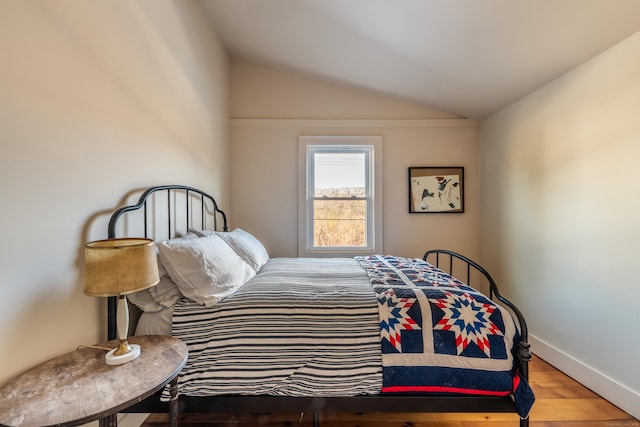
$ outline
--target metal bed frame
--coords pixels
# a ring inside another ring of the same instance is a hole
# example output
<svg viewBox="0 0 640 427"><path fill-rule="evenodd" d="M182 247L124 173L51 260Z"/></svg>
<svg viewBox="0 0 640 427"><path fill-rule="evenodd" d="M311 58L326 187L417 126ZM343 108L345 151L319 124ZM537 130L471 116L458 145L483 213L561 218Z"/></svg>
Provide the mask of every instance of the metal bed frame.
<svg viewBox="0 0 640 427"><path fill-rule="evenodd" d="M178 407L180 413L291 413L310 414L313 418L313 425L318 427L322 413L429 412L445 412L516 413L512 397L474 396L410 395L384 395L380 394L349 397L294 397L223 395L204 398L200 397L179 396ZM179 185L164 185L150 188L143 192L136 203L119 208L111 216L108 227L108 238L115 238L117 234L128 235L123 229L122 221L129 213L142 212L143 231L144 237L156 239L159 228L155 223L158 219L154 213L162 203L166 203L166 217L160 218L168 238L187 232L192 227L217 230L220 221L222 231L228 231L227 218L212 196L196 188ZM518 308L501 294L494 280L486 270L475 262L459 254L448 250L437 249L427 251L422 258L453 275L453 270L466 272L466 283L477 277L489 285L489 298L498 300L512 312L520 331L520 338L514 350L515 363L523 379L528 380L528 363L531 358L526 321ZM160 392L126 409L126 412L151 413L169 413L169 402L160 402ZM112 297L108 299L108 339L116 339L116 298ZM520 419L520 427L529 427L529 417ZM182 208L186 214L180 221L178 213ZM158 202L158 194L165 194L164 201Z"/></svg>

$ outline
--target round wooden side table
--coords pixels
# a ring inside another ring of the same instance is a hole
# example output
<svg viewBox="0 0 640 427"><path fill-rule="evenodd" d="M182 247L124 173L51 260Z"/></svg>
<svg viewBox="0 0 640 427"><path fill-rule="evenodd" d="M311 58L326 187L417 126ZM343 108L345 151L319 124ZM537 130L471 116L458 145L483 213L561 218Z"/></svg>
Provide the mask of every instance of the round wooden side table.
<svg viewBox="0 0 640 427"><path fill-rule="evenodd" d="M187 361L188 353L186 344L176 338L165 336L140 336L129 338L129 342L141 345L141 355L136 359L122 365L108 366L104 360L105 351L91 347L82 347L77 350L52 359L27 371L11 380L0 388L0 424L8 426L74 426L101 419L101 426L116 425L116 413L149 396L171 383L171 400L170 409L172 426L177 425L177 376ZM116 347L118 340L98 345L111 348Z"/></svg>

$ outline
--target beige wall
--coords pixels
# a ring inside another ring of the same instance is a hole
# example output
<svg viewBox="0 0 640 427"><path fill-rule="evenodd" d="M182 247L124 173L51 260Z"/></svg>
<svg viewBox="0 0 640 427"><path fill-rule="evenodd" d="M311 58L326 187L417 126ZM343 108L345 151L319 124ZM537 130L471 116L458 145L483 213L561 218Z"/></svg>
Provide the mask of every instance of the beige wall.
<svg viewBox="0 0 640 427"><path fill-rule="evenodd" d="M233 60L231 70L232 211L231 224L252 232L264 242L272 256L297 257L298 228L297 224L298 140L299 135L381 135L383 139L383 252L402 256L421 257L427 248L442 247L455 249L473 258L478 256L478 223L479 217L477 123L457 118L416 104L404 103L373 93L345 87L316 79ZM462 214L408 214L408 166L464 166L466 178L466 212Z"/></svg>
<svg viewBox="0 0 640 427"><path fill-rule="evenodd" d="M364 90L348 85L339 84L307 76L294 72L288 72L240 60L233 60L231 66L231 85L230 118L274 119L438 119L459 117L418 104L374 93L369 90Z"/></svg>
<svg viewBox="0 0 640 427"><path fill-rule="evenodd" d="M105 337L104 300L85 296L82 291L83 242L106 237L106 212L116 208L127 191L155 184L177 182L197 186L216 194L224 204L229 204L228 87L228 58L196 2L180 0L36 0L5 0L0 3L0 192L2 199L0 228L4 243L0 251L0 382L50 357L75 349L78 345L95 343Z"/></svg>
<svg viewBox="0 0 640 427"><path fill-rule="evenodd" d="M519 304L528 320L533 340L533 350L634 415L640 418L640 366L639 362L640 286L637 269L640 256L640 202L638 186L640 182L640 32L630 38L481 123L480 134L483 172L481 237L483 261L505 286L504 293Z"/></svg>

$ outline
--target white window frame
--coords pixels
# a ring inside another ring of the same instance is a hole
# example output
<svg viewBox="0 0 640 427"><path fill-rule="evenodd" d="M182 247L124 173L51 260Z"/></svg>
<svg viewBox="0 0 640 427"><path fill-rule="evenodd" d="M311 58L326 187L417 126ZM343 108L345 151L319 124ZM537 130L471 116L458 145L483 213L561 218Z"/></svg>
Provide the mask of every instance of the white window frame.
<svg viewBox="0 0 640 427"><path fill-rule="evenodd" d="M298 220L299 226L299 237L298 252L300 257L349 257L359 255L383 254L382 237L382 136L299 136ZM371 201L367 214L367 248L356 247L335 248L313 247L313 196L311 192L312 188L313 172L311 165L311 153L313 148L318 148L319 153L324 148L328 150L363 149L371 149L368 167L368 188Z"/></svg>

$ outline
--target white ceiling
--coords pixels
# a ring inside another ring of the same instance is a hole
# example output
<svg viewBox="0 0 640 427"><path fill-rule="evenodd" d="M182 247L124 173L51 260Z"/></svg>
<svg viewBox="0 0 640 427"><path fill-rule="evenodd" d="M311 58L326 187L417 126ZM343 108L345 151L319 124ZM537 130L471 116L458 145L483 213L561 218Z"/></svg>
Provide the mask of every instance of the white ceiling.
<svg viewBox="0 0 640 427"><path fill-rule="evenodd" d="M420 103L450 113L481 120L640 30L640 0L201 0L223 42L233 57L306 73L313 76L366 88Z"/></svg>

